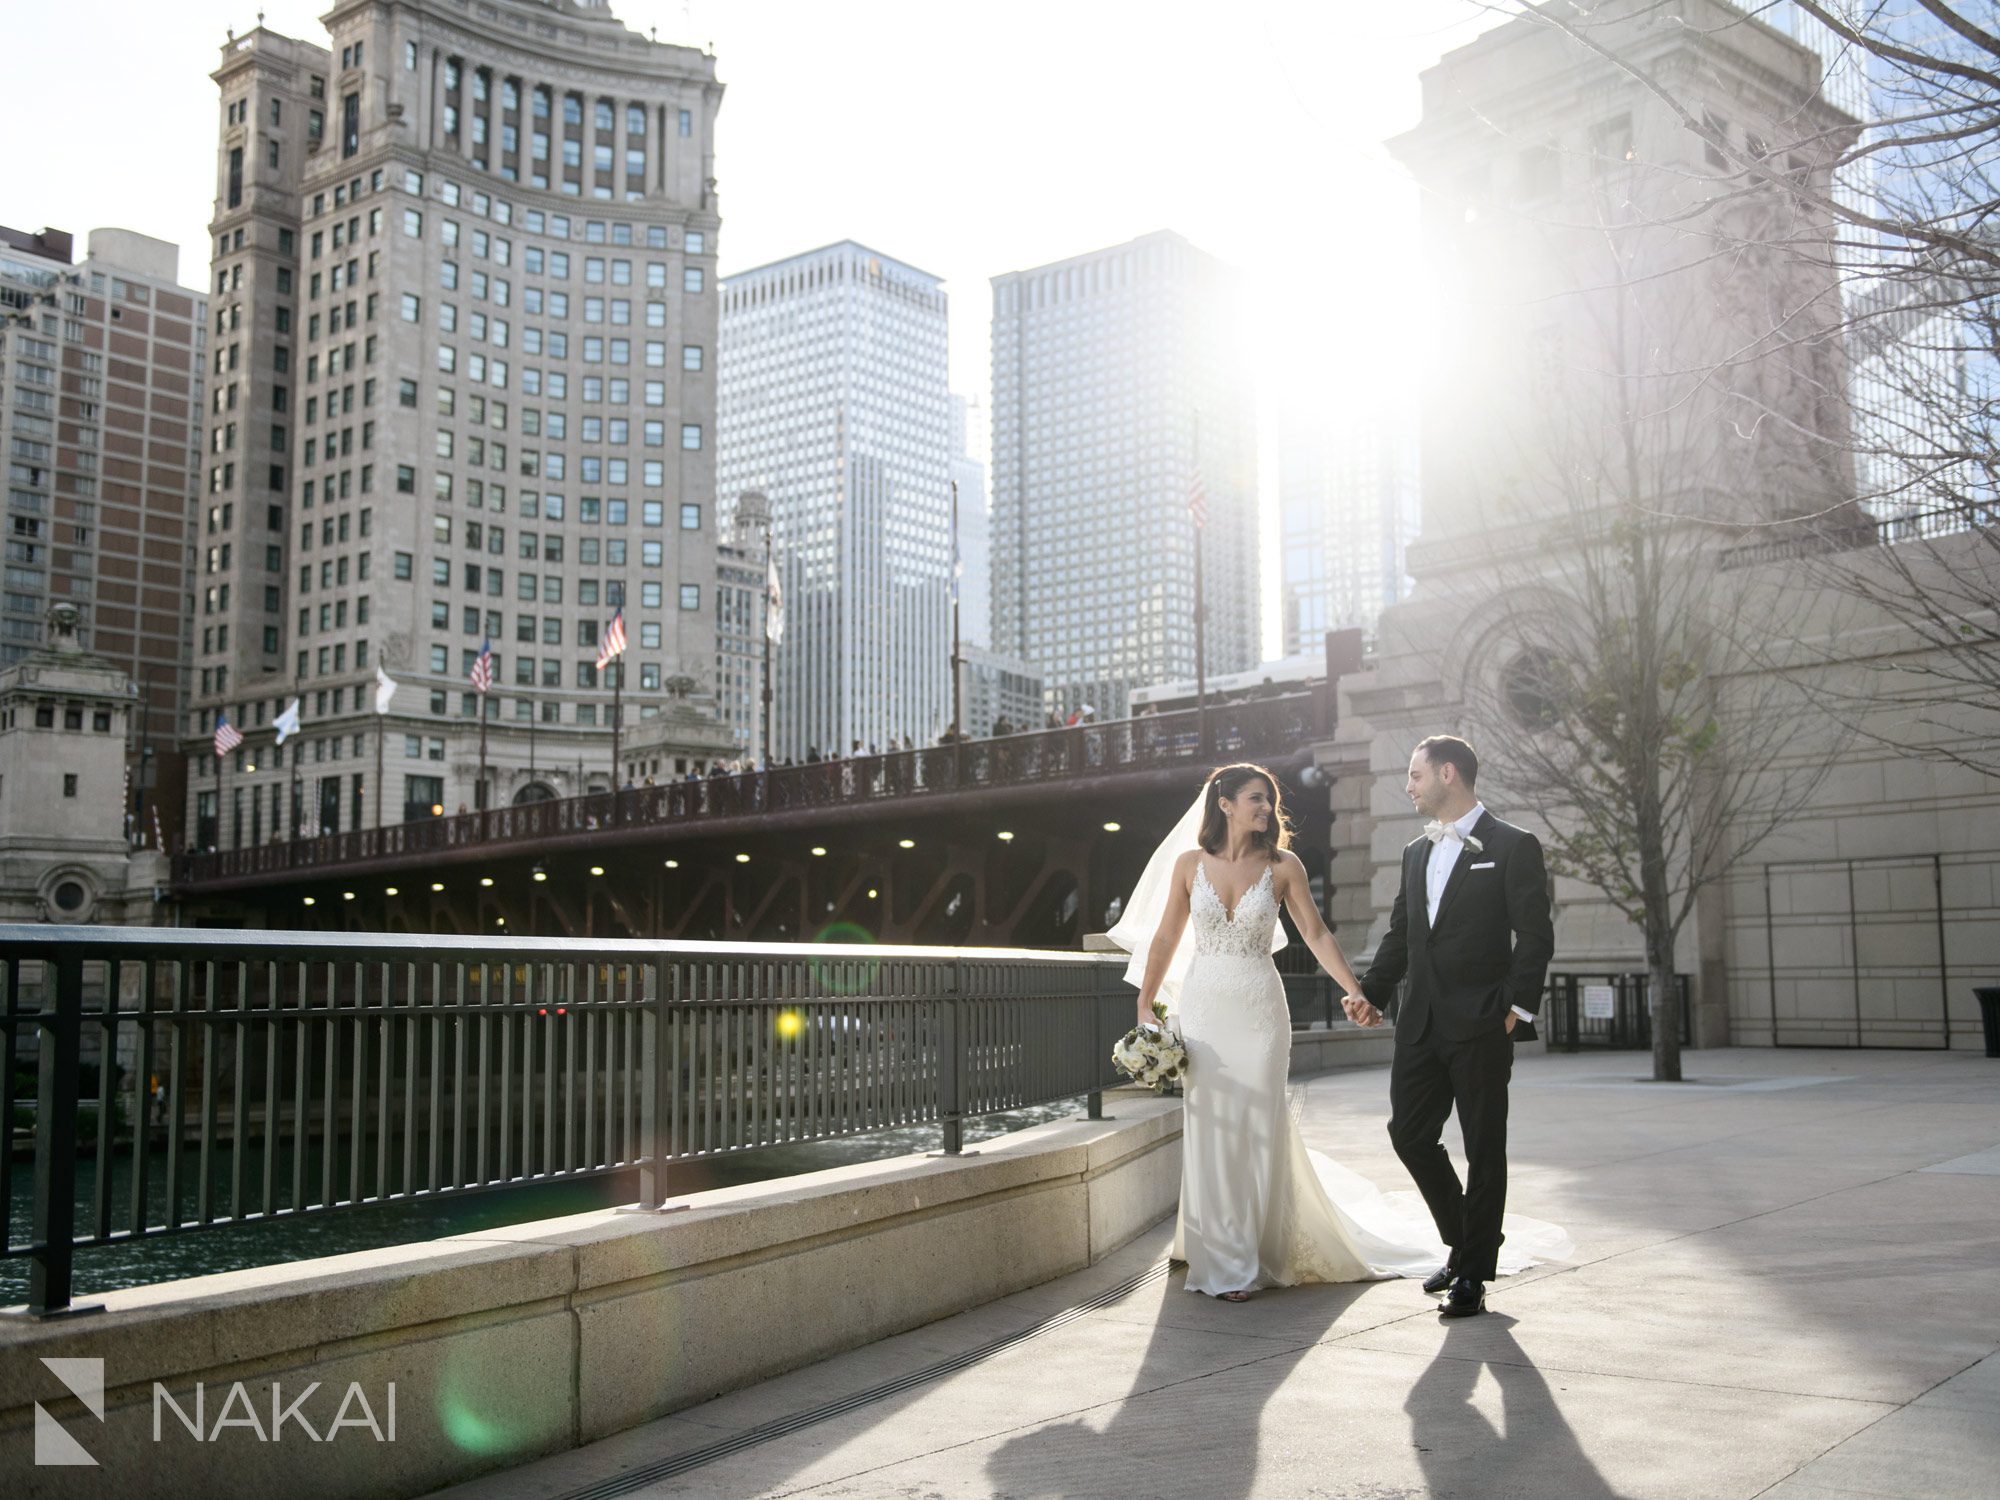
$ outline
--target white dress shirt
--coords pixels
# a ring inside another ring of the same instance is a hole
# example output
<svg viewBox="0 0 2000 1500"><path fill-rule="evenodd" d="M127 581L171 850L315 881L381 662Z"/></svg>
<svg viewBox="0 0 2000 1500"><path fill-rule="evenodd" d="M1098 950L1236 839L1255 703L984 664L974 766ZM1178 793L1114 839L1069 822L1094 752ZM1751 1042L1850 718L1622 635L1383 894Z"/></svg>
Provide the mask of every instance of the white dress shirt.
<svg viewBox="0 0 2000 1500"><path fill-rule="evenodd" d="M1426 868L1427 919L1434 925L1441 896L1458 860L1465 851L1464 841L1485 813L1483 803L1476 803L1472 809L1449 825L1446 834L1432 846ZM1519 1019L1533 1023L1536 1019L1534 1015L1518 1006L1512 1006L1512 1011Z"/></svg>

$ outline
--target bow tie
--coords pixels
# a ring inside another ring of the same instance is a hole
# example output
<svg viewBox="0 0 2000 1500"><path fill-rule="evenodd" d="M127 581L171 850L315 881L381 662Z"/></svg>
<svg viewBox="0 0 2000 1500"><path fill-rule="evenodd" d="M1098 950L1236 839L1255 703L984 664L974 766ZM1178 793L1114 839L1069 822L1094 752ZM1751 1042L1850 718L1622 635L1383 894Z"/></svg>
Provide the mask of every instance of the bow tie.
<svg viewBox="0 0 2000 1500"><path fill-rule="evenodd" d="M1447 825L1437 820L1432 820L1422 829L1425 835L1435 846L1448 836L1458 840L1466 847L1476 852L1483 852L1482 842L1468 834L1461 834L1455 825Z"/></svg>

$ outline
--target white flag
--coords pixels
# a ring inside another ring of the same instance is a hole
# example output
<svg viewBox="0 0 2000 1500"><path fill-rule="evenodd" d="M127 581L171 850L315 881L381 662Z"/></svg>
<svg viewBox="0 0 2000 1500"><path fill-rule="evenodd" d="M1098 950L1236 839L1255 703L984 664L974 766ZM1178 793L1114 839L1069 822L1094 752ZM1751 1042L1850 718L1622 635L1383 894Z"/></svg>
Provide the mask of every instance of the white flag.
<svg viewBox="0 0 2000 1500"><path fill-rule="evenodd" d="M287 738L300 732L300 700L295 698L282 714L273 721L277 734L276 743L281 747Z"/></svg>
<svg viewBox="0 0 2000 1500"><path fill-rule="evenodd" d="M767 634L773 643L781 642L784 629L784 612L782 591L774 558L767 566Z"/></svg>
<svg viewBox="0 0 2000 1500"><path fill-rule="evenodd" d="M377 688L375 696L375 708L378 715L386 714L389 710L397 685L387 674L385 669L378 662L377 675Z"/></svg>

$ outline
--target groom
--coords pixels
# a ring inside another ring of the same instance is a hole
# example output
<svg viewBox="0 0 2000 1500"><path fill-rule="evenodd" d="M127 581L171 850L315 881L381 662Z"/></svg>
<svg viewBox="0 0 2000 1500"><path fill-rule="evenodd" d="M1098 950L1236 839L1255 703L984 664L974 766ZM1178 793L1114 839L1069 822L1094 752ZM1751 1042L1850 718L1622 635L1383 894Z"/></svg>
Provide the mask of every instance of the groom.
<svg viewBox="0 0 2000 1500"><path fill-rule="evenodd" d="M1452 1318L1484 1311L1484 1283L1495 1275L1506 1189L1505 1139L1513 1041L1530 1038L1554 944L1543 854L1534 835L1494 818L1476 798L1477 758L1469 742L1436 734L1420 742L1412 756L1406 789L1418 813L1432 820L1403 853L1401 883L1387 932L1361 985L1365 998L1349 996L1344 1003L1350 1019L1364 1026L1382 1025L1381 1011L1407 974L1410 988L1397 1021L1390 1089L1392 1143L1421 1191L1450 1252L1447 1265L1423 1284L1426 1292L1450 1291L1440 1311ZM1463 1187L1440 1140L1443 1124L1456 1105L1469 1169Z"/></svg>

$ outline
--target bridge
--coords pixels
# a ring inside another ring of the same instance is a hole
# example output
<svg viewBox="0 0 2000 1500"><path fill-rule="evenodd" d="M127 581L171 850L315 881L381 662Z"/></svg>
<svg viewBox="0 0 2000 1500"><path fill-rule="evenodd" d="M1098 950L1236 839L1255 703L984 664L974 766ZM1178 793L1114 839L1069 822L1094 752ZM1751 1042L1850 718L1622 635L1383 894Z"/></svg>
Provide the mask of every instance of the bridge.
<svg viewBox="0 0 2000 1500"><path fill-rule="evenodd" d="M1279 776L1308 870L1324 873L1328 799L1302 781L1312 749L1334 726L1331 682L1307 691L1113 722L562 799L176 858L172 880L193 921L311 930L789 942L830 935L949 946L1075 947L1084 932L1105 927L1111 902L1130 888L1155 842L1213 764L1253 759Z"/></svg>

